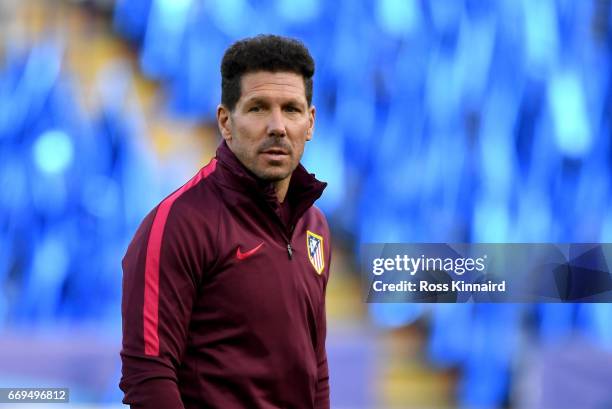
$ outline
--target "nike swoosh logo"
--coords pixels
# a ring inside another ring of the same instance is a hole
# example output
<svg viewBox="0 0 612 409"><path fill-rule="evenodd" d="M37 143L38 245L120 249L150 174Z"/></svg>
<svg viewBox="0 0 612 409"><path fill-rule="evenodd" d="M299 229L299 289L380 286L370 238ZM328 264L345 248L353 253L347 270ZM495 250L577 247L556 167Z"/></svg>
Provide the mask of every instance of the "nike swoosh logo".
<svg viewBox="0 0 612 409"><path fill-rule="evenodd" d="M236 258L239 260L243 260L253 255L262 247L264 243L263 242L259 244L259 245L252 249L243 253L240 249L240 245L237 249L236 254Z"/></svg>

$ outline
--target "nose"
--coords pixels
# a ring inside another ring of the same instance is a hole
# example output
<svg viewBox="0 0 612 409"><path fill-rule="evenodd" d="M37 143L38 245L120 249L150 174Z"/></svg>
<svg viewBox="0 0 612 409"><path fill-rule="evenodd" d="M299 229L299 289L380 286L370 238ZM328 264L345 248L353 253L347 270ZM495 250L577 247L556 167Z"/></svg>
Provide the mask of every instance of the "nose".
<svg viewBox="0 0 612 409"><path fill-rule="evenodd" d="M286 129L283 116L280 108L275 108L277 109L272 109L268 119L268 123L267 132L268 136L278 137L282 137L286 136Z"/></svg>

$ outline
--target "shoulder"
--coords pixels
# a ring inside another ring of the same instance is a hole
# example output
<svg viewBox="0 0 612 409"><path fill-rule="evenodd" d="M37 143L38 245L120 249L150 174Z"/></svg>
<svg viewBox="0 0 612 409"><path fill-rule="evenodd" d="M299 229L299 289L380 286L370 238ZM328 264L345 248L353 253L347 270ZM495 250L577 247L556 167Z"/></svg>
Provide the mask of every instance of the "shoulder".
<svg viewBox="0 0 612 409"><path fill-rule="evenodd" d="M179 206L183 208L196 207L202 207L202 211L207 208L200 206L210 202L214 202L217 196L214 191L214 176L216 169L216 161L214 158L210 163L199 170L192 178L161 201L158 207L168 207Z"/></svg>
<svg viewBox="0 0 612 409"><path fill-rule="evenodd" d="M172 228L176 224L208 224L216 219L216 214L220 207L220 199L213 182L216 165L216 160L213 159L210 163L201 169L188 181L160 202L156 209L155 220L160 219L168 228Z"/></svg>
<svg viewBox="0 0 612 409"><path fill-rule="evenodd" d="M184 184L166 197L145 217L132 241L145 244L153 237L162 242L166 242L166 237L170 236L172 240L184 240L195 239L216 226L217 214L220 207L218 195L211 177L215 170L216 164L214 160L199 171Z"/></svg>
<svg viewBox="0 0 612 409"><path fill-rule="evenodd" d="M129 246L124 261L129 262L134 260L143 265L151 260L164 266L169 263L179 263L184 266L186 270L198 271L214 256L214 245L219 223L218 213L221 206L214 185L209 177L215 170L210 164L203 168L185 184L162 200L144 219Z"/></svg>
<svg viewBox="0 0 612 409"><path fill-rule="evenodd" d="M321 230L328 235L329 233L329 226L326 217L322 211L316 205L312 205L308 211L306 212L305 216L307 220L307 224L312 227Z"/></svg>

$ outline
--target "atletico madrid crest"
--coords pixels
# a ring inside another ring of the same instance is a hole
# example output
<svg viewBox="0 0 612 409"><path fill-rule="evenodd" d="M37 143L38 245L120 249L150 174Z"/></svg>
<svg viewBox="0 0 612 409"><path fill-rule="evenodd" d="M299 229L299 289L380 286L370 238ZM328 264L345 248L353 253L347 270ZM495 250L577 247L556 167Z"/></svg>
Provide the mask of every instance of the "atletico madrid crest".
<svg viewBox="0 0 612 409"><path fill-rule="evenodd" d="M316 234L308 230L307 231L307 251L309 259L314 268L319 275L323 272L324 268L324 256L323 241L323 237Z"/></svg>

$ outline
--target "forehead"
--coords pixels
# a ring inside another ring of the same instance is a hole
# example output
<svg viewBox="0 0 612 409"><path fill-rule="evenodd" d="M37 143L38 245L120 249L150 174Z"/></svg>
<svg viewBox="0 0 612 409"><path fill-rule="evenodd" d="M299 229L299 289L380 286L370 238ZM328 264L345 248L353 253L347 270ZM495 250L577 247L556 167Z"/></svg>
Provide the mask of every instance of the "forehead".
<svg viewBox="0 0 612 409"><path fill-rule="evenodd" d="M248 73L242 76L241 83L241 98L242 102L256 98L302 99L306 103L305 89L303 77L298 74L290 72L277 72L257 71L259 72Z"/></svg>

